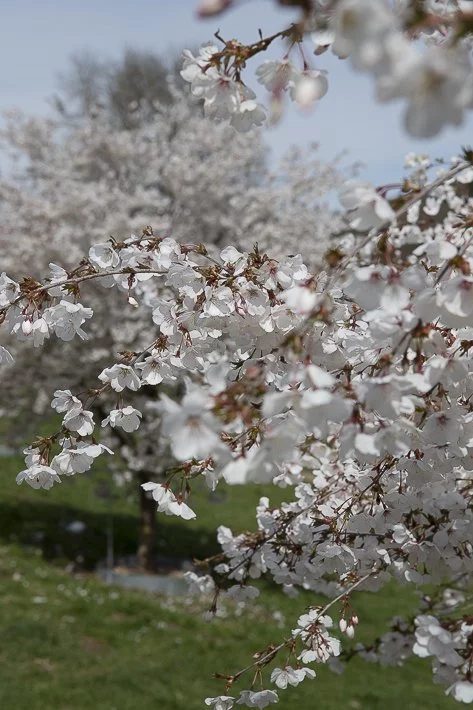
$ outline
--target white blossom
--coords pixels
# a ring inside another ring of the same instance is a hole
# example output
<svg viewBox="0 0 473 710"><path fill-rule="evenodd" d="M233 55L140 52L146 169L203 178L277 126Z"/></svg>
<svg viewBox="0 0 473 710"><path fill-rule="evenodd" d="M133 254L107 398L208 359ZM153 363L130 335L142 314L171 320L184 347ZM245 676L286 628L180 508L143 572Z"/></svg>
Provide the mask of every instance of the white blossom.
<svg viewBox="0 0 473 710"><path fill-rule="evenodd" d="M51 406L57 413L70 412L73 410L78 411L82 409L82 402L75 396L74 396L70 390L55 390Z"/></svg>
<svg viewBox="0 0 473 710"><path fill-rule="evenodd" d="M101 269L112 269L118 266L120 260L118 255L110 243L102 243L100 244L96 244L89 249L89 259L93 264Z"/></svg>
<svg viewBox="0 0 473 710"><path fill-rule="evenodd" d="M272 704L279 702L279 699L276 692L269 690L263 690L259 691L241 691L237 704L243 705L250 707L264 708Z"/></svg>
<svg viewBox="0 0 473 710"><path fill-rule="evenodd" d="M465 703L469 704L473 702L473 683L466 681L457 681L453 686L450 691L453 696L455 700Z"/></svg>
<svg viewBox="0 0 473 710"><path fill-rule="evenodd" d="M25 480L32 488L37 489L43 488L49 490L53 486L55 482L60 483L60 479L55 470L51 467L47 465L37 463L30 466L19 473L16 478L16 483L20 484Z"/></svg>
<svg viewBox="0 0 473 710"><path fill-rule="evenodd" d="M81 327L85 320L92 318L93 312L91 308L85 307L78 303L72 303L63 299L57 305L49 307L44 313L44 318L48 327L54 330L56 336L65 341L71 341L77 334L84 340L87 336Z"/></svg>
<svg viewBox="0 0 473 710"><path fill-rule="evenodd" d="M140 421L142 414L138 410L131 406L127 406L119 409L112 409L107 417L102 421L101 426L103 427L109 424L112 427L118 427L129 433L138 429L140 425Z"/></svg>
<svg viewBox="0 0 473 710"><path fill-rule="evenodd" d="M217 697L209 697L205 699L205 705L210 706L215 710L231 710L234 705L235 698L231 696L219 696Z"/></svg>
<svg viewBox="0 0 473 710"><path fill-rule="evenodd" d="M326 273L307 268L301 256L286 257L269 249L273 229L283 243L292 228L293 245L313 232L321 214L314 209L314 183L299 161L288 161L291 180L274 178L275 190L259 190L260 166L253 161L221 166L216 159L206 166L205 152L214 150L207 123L199 134L180 134L166 150L156 134L176 129L174 107L138 132L124 131L110 143L109 125L97 119L83 127L89 138L70 147L97 167L93 154L102 142L116 155L145 155L134 171L147 177L107 203L106 213L123 200L131 213L148 197L155 215L166 215L167 223L110 243L83 241L78 264L51 265L48 279L15 281L2 274L0 292L5 344L21 357L23 343L42 346L52 334L66 341L64 362L48 358L54 409L65 417L58 433L39 437L25 451L25 467L16 480L47 489L66 476L87 471L108 447L95 441L92 405L105 409L104 436L119 439L128 477L147 470L157 479L142 485L162 514L194 520L193 488L203 483L217 492L222 478L228 483L270 483L289 490L284 503L263 495L256 508L256 529L240 533L222 524L217 531L222 554L209 561L209 576L187 575L194 589L212 594L212 610L221 596L235 600L237 613L263 590L250 582L265 575L291 596L301 590L326 596L325 606L310 606L294 625L291 638L277 642L249 663L281 689L316 675L306 664L326 663L337 672L343 669L342 643L354 638L358 621L351 592L359 588L374 593L388 582L422 586L421 612L391 620L389 631L366 646L350 644L350 653L396 667L412 654L430 660L434 677L457 700L470 703L473 626L469 615L472 560L471 472L473 468L473 327L470 152L441 166L424 155L407 157L407 174L400 182L377 187L356 180L345 182L339 193L344 213L322 224L323 242L330 245ZM329 34L316 40L317 54L329 46L372 77L379 100L401 98L407 106L406 125L414 136L433 135L445 125L459 123L472 104L470 38L455 35L465 18L447 2L425 3L426 22L411 24L406 3L342 0L305 18L304 31ZM243 80L245 46L234 41L203 47L196 57L186 51L182 74L207 115L243 131L264 121L264 112ZM287 93L303 106L326 93L326 74L310 67L296 27L283 35L291 38L286 57L263 64L256 76L279 105ZM226 710L236 704L262 708L279 701L275 691L243 689L240 695L207 698L206 705ZM84 339L84 322L92 341L84 360L105 386L87 390L88 373L74 362L75 334ZM57 162L42 159L41 170L54 172L54 180L38 183L36 199L41 202L61 179L59 146ZM108 198L114 183L107 178L88 187L86 204ZM228 185L216 216L206 192L219 180ZM102 285L111 310L98 322L88 300L95 306ZM234 163L239 161L240 138L227 127L225 147L235 140ZM29 398L35 368L19 366ZM61 382L64 364L80 385L80 399L73 381ZM185 156L197 146L200 154L190 170ZM211 229L219 246L198 242ZM66 214L75 214L76 199L62 203ZM429 45L424 51L409 37L414 32ZM24 134L11 126L16 143L25 146ZM143 419L140 435L127 437L112 429L135 432ZM184 122L201 121L183 106ZM154 396L139 384L162 385ZM101 224L94 241L112 232ZM339 607L337 628L327 612ZM266 43L263 38L250 50L258 55ZM67 191L73 195L74 179L67 179ZM161 237L172 223L173 237ZM132 404L124 405L125 388Z"/></svg>
<svg viewBox="0 0 473 710"><path fill-rule="evenodd" d="M298 668L294 669L287 665L284 669L276 668L271 672L271 681L281 689L286 689L288 685L296 686L306 678L313 678L317 675L312 669L306 668Z"/></svg>
<svg viewBox="0 0 473 710"><path fill-rule="evenodd" d="M322 98L328 92L328 82L324 73L320 71L305 71L298 76L290 90L291 98L293 98L300 108L306 109L312 106L314 102Z"/></svg>
<svg viewBox="0 0 473 710"><path fill-rule="evenodd" d="M212 451L219 448L219 437L216 430L217 422L209 411L211 407L211 401L196 390L185 395L180 405L163 394L160 399L163 413L163 433L170 437L173 453L180 461L192 458L205 458Z"/></svg>
<svg viewBox="0 0 473 710"><path fill-rule="evenodd" d="M140 380L134 371L132 367L122 364L116 364L109 368L105 368L98 376L98 379L105 383L109 382L113 390L117 392L121 392L126 388L135 391L139 389L140 385Z"/></svg>
<svg viewBox="0 0 473 710"><path fill-rule="evenodd" d="M14 281L7 276L5 272L0 273L0 307L6 306L13 302L19 293L19 284Z"/></svg>
<svg viewBox="0 0 473 710"><path fill-rule="evenodd" d="M105 451L111 454L113 453L109 448L101 444L88 444L85 442L77 442L76 448L66 448L59 454L54 457L51 462L51 467L60 475L72 475L76 473L82 473L90 469L95 459Z"/></svg>
<svg viewBox="0 0 473 710"><path fill-rule="evenodd" d="M377 193L371 185L357 181L348 181L340 193L340 200L343 206L347 209L350 220L350 225L354 228L360 230L368 230L377 227L386 222L391 221L394 217L394 213L388 202Z"/></svg>
<svg viewBox="0 0 473 710"><path fill-rule="evenodd" d="M291 80L297 73L293 65L286 59L281 61L275 60L266 60L260 64L256 71L256 75L259 82L268 90L277 93L287 88Z"/></svg>
<svg viewBox="0 0 473 710"><path fill-rule="evenodd" d="M73 407L73 408L67 410L63 420L63 423L66 428L77 433L81 436L91 435L94 429L93 413L89 411Z"/></svg>
<svg viewBox="0 0 473 710"><path fill-rule="evenodd" d="M413 647L414 654L421 657L434 656L442 663L453 666L457 666L462 663L462 659L455 648L456 644L450 632L442 628L436 618L431 616L420 616L416 618L416 641Z"/></svg>
<svg viewBox="0 0 473 710"><path fill-rule="evenodd" d="M260 126L266 121L266 114L263 106L251 98L241 102L240 103L236 112L234 112L231 118L230 123L238 132L245 133L256 126Z"/></svg>

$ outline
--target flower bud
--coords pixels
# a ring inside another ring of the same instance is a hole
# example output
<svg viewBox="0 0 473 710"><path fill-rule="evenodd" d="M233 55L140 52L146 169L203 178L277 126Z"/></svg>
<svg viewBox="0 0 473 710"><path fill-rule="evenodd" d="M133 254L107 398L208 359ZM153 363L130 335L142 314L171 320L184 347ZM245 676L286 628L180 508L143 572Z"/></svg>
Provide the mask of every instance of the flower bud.
<svg viewBox="0 0 473 710"><path fill-rule="evenodd" d="M28 335L31 333L32 329L32 325L31 320L27 319L22 322L21 328L24 335Z"/></svg>

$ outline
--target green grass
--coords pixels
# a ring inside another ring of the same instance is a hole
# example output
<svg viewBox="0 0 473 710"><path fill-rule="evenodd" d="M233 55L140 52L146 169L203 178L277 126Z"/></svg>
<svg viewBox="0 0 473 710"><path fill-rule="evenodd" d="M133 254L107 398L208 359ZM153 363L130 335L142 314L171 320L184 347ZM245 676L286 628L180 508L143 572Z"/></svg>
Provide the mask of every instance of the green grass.
<svg viewBox="0 0 473 710"><path fill-rule="evenodd" d="M72 478L48 492L33 490L13 483L22 459L0 459L2 482L0 508L0 707L18 710L134 710L138 709L191 710L204 707L203 697L223 693L223 683L212 678L214 672L231 673L247 665L253 653L288 635L298 613L317 599L307 593L292 601L272 585L264 585L264 594L239 617L232 606L227 608L227 616L209 623L203 620L204 603L185 599L165 599L103 585L90 574L73 578L59 566L82 550L92 561L105 555L104 524L113 513L118 553L134 552L136 541L136 510L122 497L108 502L94 496L96 484L108 474L102 470ZM280 710L337 710L341 708L371 710L444 710L458 706L444 695L443 688L432 684L429 664L414 660L401 669L383 669L354 659L341 677L323 667L317 668L317 678L280 695ZM197 491L193 505L199 518L192 524L160 516L160 544L179 557L199 556L215 550L215 529L222 520L236 530L253 527L254 507L260 495L270 492L272 501L284 497L284 492L266 487L234 487L225 492L224 500L217 502L204 488ZM409 613L416 599L411 591L389 587L380 594L358 593L353 604L360 618L359 640L368 640L385 630L386 621L395 614ZM67 535L64 527L74 519L86 522L88 531L82 536ZM276 610L283 613L282 627L278 627L272 615Z"/></svg>

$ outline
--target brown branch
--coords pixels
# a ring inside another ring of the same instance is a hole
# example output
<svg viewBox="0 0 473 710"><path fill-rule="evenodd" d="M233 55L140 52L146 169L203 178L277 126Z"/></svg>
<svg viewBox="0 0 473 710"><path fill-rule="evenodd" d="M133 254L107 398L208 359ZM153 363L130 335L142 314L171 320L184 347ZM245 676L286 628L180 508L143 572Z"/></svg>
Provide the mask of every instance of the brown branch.
<svg viewBox="0 0 473 710"><path fill-rule="evenodd" d="M291 638L285 640L265 654L249 665L228 678L228 680L232 683L245 673L252 669L272 660L272 659L279 651L293 643L294 639L292 636ZM321 609L314 620L312 620L310 626L317 622L330 608L350 594L365 581L372 576L376 574L379 570L375 569L364 575L349 587L329 602Z"/></svg>

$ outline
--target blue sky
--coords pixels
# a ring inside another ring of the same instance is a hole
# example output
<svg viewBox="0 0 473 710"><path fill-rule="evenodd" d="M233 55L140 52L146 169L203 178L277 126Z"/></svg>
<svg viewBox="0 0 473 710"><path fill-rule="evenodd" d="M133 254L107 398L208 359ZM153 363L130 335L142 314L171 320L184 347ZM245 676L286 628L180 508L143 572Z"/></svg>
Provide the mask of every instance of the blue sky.
<svg viewBox="0 0 473 710"><path fill-rule="evenodd" d="M163 54L210 39L218 27L225 38L237 37L247 42L256 39L259 26L265 35L277 30L294 16L289 10L277 10L272 0L248 0L235 9L217 18L200 22L195 16L196 0L1 0L0 53L0 109L18 107L30 113L48 113L47 97L55 91L58 73L66 67L70 54L85 49L94 51L105 57L117 57L125 46L146 48ZM409 151L427 152L439 157L448 157L458 151L459 146L473 142L473 116L459 129L448 129L434 140L422 141L408 139L402 127L402 106L398 103L379 105L373 100L371 83L368 78L351 70L348 62L338 60L328 53L317 58L317 68L328 69L330 91L313 113L301 115L290 105L279 127L266 131L266 139L278 156L292 143L303 145L314 141L320 143L322 156L329 158L344 149L349 150L349 160L365 162L364 175L378 184L397 180L402 171L403 155ZM272 56L279 56L277 47Z"/></svg>

